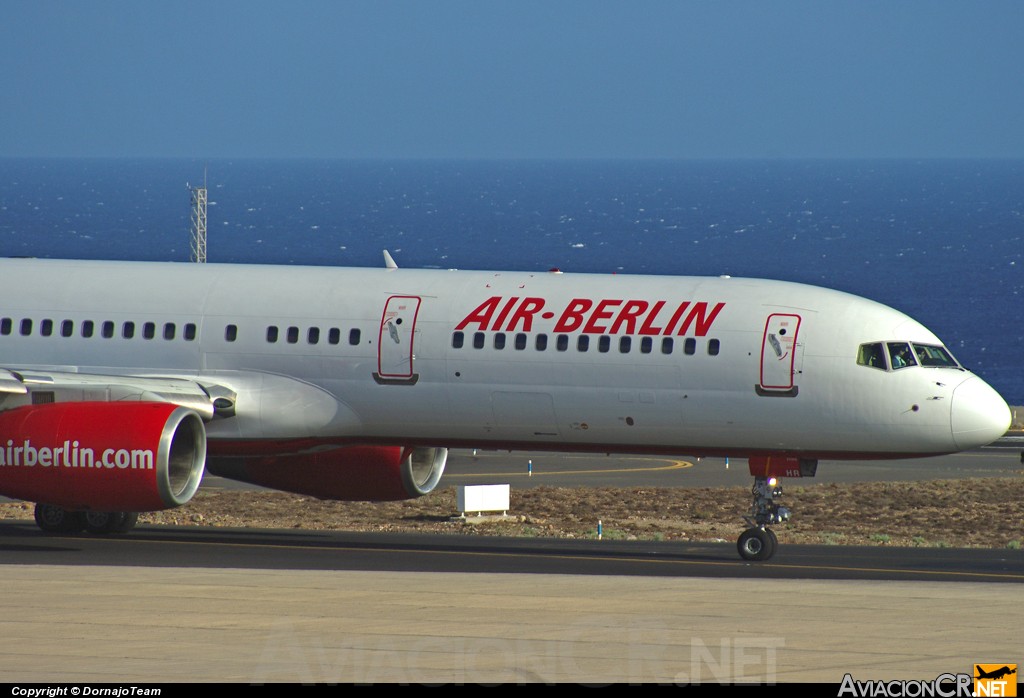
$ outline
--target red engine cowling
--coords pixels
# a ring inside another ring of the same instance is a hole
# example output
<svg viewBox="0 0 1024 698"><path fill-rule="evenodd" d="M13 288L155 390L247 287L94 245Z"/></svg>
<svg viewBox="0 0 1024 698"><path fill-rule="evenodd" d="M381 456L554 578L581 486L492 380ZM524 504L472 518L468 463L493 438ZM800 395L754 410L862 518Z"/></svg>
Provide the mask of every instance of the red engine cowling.
<svg viewBox="0 0 1024 698"><path fill-rule="evenodd" d="M198 487L203 474L206 455L206 433L201 419L193 410L168 403L122 402L74 402L27 406L0 413L0 495L74 509L101 511L153 511L182 505L191 499Z"/></svg>
<svg viewBox="0 0 1024 698"><path fill-rule="evenodd" d="M415 498L428 493L434 489L442 476L447 457L447 449L422 447L408 448L385 446L345 446L323 451L261 457L211 458L208 468L212 474L269 488L327 499L346 501L388 501Z"/></svg>

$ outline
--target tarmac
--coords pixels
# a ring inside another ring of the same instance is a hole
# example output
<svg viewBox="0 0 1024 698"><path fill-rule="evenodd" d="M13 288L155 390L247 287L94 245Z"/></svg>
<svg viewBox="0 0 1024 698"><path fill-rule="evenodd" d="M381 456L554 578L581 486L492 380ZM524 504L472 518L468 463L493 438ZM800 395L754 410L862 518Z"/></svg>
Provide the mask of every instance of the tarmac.
<svg viewBox="0 0 1024 698"><path fill-rule="evenodd" d="M1021 663L1021 598L1018 584L873 581L815 581L547 575L63 566L6 564L2 569L0 677L8 683L110 683L138 685L169 682L310 683L581 683L841 682L847 672L856 680L934 679L944 673L971 673L974 663Z"/></svg>

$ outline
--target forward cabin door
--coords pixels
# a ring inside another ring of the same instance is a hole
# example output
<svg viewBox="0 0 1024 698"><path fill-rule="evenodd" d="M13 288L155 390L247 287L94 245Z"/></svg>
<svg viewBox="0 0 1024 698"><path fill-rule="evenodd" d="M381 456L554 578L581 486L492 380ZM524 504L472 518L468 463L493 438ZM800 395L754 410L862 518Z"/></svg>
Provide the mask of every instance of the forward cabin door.
<svg viewBox="0 0 1024 698"><path fill-rule="evenodd" d="M392 296L387 299L380 324L378 340L378 371L374 376L379 382L394 383L415 383L418 377L414 368L415 354L416 321L421 301L421 297L409 296Z"/></svg>
<svg viewBox="0 0 1024 698"><path fill-rule="evenodd" d="M772 313L766 320L762 341L758 394L793 397L797 394L798 388L795 382L795 372L797 364L797 353L800 348L798 341L801 317L794 314Z"/></svg>

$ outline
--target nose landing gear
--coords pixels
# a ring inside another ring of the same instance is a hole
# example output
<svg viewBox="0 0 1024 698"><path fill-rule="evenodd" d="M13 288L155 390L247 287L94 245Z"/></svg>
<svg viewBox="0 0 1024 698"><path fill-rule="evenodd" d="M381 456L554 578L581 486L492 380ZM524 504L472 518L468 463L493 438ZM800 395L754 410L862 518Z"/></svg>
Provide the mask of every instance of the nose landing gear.
<svg viewBox="0 0 1024 698"><path fill-rule="evenodd" d="M782 489L775 477L756 477L752 490L753 502L751 516L743 517L750 527L741 534L737 542L738 552L743 559L751 561L762 561L770 559L774 554L778 545L777 536L767 525L781 523L790 519L790 509L778 505L773 498L783 495Z"/></svg>
<svg viewBox="0 0 1024 698"><path fill-rule="evenodd" d="M817 460L782 457L757 457L749 459L750 472L755 479L752 489L753 502L750 516L743 517L749 527L737 539L737 549L741 558L748 561L766 561L774 555L778 546L777 535L767 526L788 521L791 515L789 508L781 506L774 501L784 493L779 483L779 477L813 477L816 471Z"/></svg>

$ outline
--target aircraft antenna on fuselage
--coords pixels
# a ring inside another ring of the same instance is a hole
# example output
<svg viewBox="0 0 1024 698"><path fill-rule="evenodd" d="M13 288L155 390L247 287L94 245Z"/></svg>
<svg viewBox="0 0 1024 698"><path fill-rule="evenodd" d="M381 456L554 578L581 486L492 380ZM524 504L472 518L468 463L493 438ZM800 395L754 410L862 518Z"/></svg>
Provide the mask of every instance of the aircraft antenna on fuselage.
<svg viewBox="0 0 1024 698"><path fill-rule="evenodd" d="M397 269L398 265L390 254L388 250L384 249L383 252L385 264L386 269Z"/></svg>

